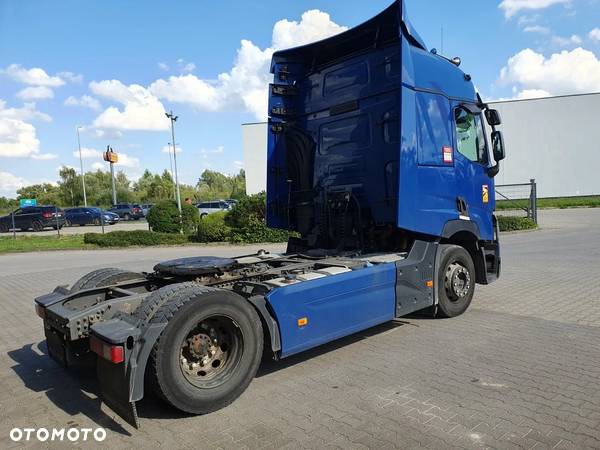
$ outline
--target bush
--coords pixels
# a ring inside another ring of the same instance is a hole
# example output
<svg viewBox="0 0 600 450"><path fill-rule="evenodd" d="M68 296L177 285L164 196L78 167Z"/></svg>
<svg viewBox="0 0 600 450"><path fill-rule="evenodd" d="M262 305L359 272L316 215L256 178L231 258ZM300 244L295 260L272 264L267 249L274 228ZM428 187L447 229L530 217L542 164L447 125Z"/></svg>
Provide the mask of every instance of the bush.
<svg viewBox="0 0 600 450"><path fill-rule="evenodd" d="M134 231L115 231L104 234L98 233L86 233L84 236L84 243L97 245L101 247L117 247L140 246L171 245L180 245L189 242L188 236L180 234L154 232L145 230L136 230Z"/></svg>
<svg viewBox="0 0 600 450"><path fill-rule="evenodd" d="M500 231L512 231L533 229L538 228L536 224L532 219L523 217L513 216L497 216Z"/></svg>
<svg viewBox="0 0 600 450"><path fill-rule="evenodd" d="M245 197L236 203L230 212L225 217L225 224L231 228L231 242L238 243L286 242L291 234L286 230L281 230L268 228L265 223L266 203L265 192Z"/></svg>
<svg viewBox="0 0 600 450"><path fill-rule="evenodd" d="M194 233L197 229L199 218L198 210L194 205L183 204L181 218L175 201L166 200L158 203L151 208L146 218L152 230L161 233L179 233L183 230L185 234Z"/></svg>
<svg viewBox="0 0 600 450"><path fill-rule="evenodd" d="M229 240L231 236L231 228L225 224L225 218L227 213L225 211L219 212L208 215L199 221L197 234L193 239L194 241L206 243L211 242L224 242Z"/></svg>

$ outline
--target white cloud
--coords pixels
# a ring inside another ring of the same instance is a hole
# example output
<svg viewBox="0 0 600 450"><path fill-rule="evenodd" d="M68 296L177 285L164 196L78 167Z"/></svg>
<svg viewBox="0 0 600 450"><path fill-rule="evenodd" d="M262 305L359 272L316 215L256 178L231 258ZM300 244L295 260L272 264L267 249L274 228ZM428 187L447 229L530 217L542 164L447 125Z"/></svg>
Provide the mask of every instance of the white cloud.
<svg viewBox="0 0 600 450"><path fill-rule="evenodd" d="M101 109L101 104L99 100L95 98L88 95L82 95L79 99L73 96L69 96L65 101L64 104L68 106L80 106L88 108L97 111Z"/></svg>
<svg viewBox="0 0 600 450"><path fill-rule="evenodd" d="M502 68L499 81L503 84L513 84L518 86L521 91L520 95L559 95L579 93L600 92L600 60L591 52L582 48L553 54L548 58L530 49L523 50L509 59L506 66Z"/></svg>
<svg viewBox="0 0 600 450"><path fill-rule="evenodd" d="M81 149L81 157L84 159L96 158L97 159L102 159L102 152L93 148L83 147ZM74 151L73 152L73 156L77 158L79 158L79 151L78 149Z"/></svg>
<svg viewBox="0 0 600 450"><path fill-rule="evenodd" d="M54 97L54 93L52 89L48 87L44 86L30 86L19 91L15 96L24 100L33 100L50 99Z"/></svg>
<svg viewBox="0 0 600 450"><path fill-rule="evenodd" d="M166 63L164 62L160 62L157 64L159 69L163 71L168 71L170 70L170 66Z"/></svg>
<svg viewBox="0 0 600 450"><path fill-rule="evenodd" d="M555 36L552 37L552 42L557 45L561 47L563 47L581 45L583 41L582 40L580 36L576 35L573 35L569 37Z"/></svg>
<svg viewBox="0 0 600 450"><path fill-rule="evenodd" d="M165 146L161 148L161 152L167 154L171 152L172 152L172 147L166 146ZM177 146L176 150L177 154L181 153L183 151L181 147Z"/></svg>
<svg viewBox="0 0 600 450"><path fill-rule="evenodd" d="M113 140L117 140L121 138L123 134L121 131L117 130L109 130L97 129L93 129L93 137L97 139L107 140L105 139Z"/></svg>
<svg viewBox="0 0 600 450"><path fill-rule="evenodd" d="M233 163L234 166L238 168L242 168L244 167L244 163L243 162L238 160L234 160Z"/></svg>
<svg viewBox="0 0 600 450"><path fill-rule="evenodd" d="M50 76L42 68L36 68L26 69L19 64L12 64L0 72L3 73L13 80L24 84L36 86L56 87L64 85L65 81L59 76Z"/></svg>
<svg viewBox="0 0 600 450"><path fill-rule="evenodd" d="M220 154L224 153L224 146L220 145L213 149L201 149L200 152L202 155L215 154Z"/></svg>
<svg viewBox="0 0 600 450"><path fill-rule="evenodd" d="M538 25L531 25L529 26L525 26L523 29L524 32L531 33L545 34L549 34L551 30L547 27L542 26Z"/></svg>
<svg viewBox="0 0 600 450"><path fill-rule="evenodd" d="M128 154L122 153L117 152L119 160L118 159L117 167L121 166L122 167L132 168L136 168L140 167L140 162L139 158L130 156Z"/></svg>
<svg viewBox="0 0 600 450"><path fill-rule="evenodd" d="M551 96L552 95L548 92L540 89L527 89L518 93L518 94L516 98L519 99L527 99L542 98Z"/></svg>
<svg viewBox="0 0 600 450"><path fill-rule="evenodd" d="M510 18L519 12L525 10L537 10L544 9L557 4L562 4L569 5L573 0L502 0L499 6L505 13L505 17Z"/></svg>
<svg viewBox="0 0 600 450"><path fill-rule="evenodd" d="M92 168L95 170L107 171L108 169L108 165L107 163L95 162L92 164Z"/></svg>
<svg viewBox="0 0 600 450"><path fill-rule="evenodd" d="M600 42L600 28L594 28L594 29L590 31L588 35L589 39L593 41Z"/></svg>
<svg viewBox="0 0 600 450"><path fill-rule="evenodd" d="M3 195L14 196L17 190L27 185L29 183L23 178L4 171L0 171L0 194Z"/></svg>
<svg viewBox="0 0 600 450"><path fill-rule="evenodd" d="M118 155L118 161L115 165L115 172L121 168L140 168L140 162L139 158L130 156L125 153L116 152ZM92 164L92 168L95 170L109 170L109 163L105 162L97 161ZM92 158L91 153L88 153L88 156L81 156L84 158ZM78 151L73 152L73 156L78 158ZM100 158L102 158L101 152L98 152ZM91 149L89 149L95 151L97 150ZM83 147L82 152L83 154Z"/></svg>
<svg viewBox="0 0 600 450"><path fill-rule="evenodd" d="M6 103L0 99L0 157L16 157L38 159L55 159L57 156L53 154L44 154L40 153L40 142L36 135L36 129L28 120L51 120L49 116L34 109L36 104L25 104L23 108L6 108Z"/></svg>
<svg viewBox="0 0 600 450"><path fill-rule="evenodd" d="M72 72L66 71L62 72L59 72L57 75L65 80L66 80L73 83L81 83L83 80L83 75L79 74L76 74Z"/></svg>
<svg viewBox="0 0 600 450"><path fill-rule="evenodd" d="M348 29L333 22L328 14L318 10L310 10L303 14L300 21L281 20L274 25L271 46L263 50L248 40L242 40L233 68L228 72L219 74L216 80L204 80L190 74L170 77L166 80L160 79L151 84L149 88L150 92L160 98L171 102L188 104L205 111L217 111L242 107L253 114L260 120L266 117L268 100L267 87L272 77L269 72L271 58L274 51L281 49L305 44L326 38L344 31Z"/></svg>
<svg viewBox="0 0 600 450"><path fill-rule="evenodd" d="M165 110L161 102L144 87L136 84L127 86L117 80L106 80L99 82L90 82L90 89L95 94L123 104L123 110L113 106L108 108L97 117L93 123L95 128L108 130L165 130L169 128L169 122L165 115Z"/></svg>

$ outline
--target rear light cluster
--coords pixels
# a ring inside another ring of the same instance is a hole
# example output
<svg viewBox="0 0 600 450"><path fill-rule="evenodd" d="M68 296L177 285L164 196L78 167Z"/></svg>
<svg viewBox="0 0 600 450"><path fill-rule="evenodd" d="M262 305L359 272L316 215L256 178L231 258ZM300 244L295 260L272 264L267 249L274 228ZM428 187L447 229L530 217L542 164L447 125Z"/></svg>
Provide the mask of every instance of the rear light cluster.
<svg viewBox="0 0 600 450"><path fill-rule="evenodd" d="M54 213L50 212L43 212L42 215L42 217L47 218L52 218L54 215Z"/></svg>
<svg viewBox="0 0 600 450"><path fill-rule="evenodd" d="M135 213L139 213L141 211L140 208L135 207L134 209L133 207L133 212Z"/></svg>
<svg viewBox="0 0 600 450"><path fill-rule="evenodd" d="M90 349L101 357L111 362L116 364L120 363L124 361L124 347L121 345L115 345L107 343L92 335L90 338Z"/></svg>

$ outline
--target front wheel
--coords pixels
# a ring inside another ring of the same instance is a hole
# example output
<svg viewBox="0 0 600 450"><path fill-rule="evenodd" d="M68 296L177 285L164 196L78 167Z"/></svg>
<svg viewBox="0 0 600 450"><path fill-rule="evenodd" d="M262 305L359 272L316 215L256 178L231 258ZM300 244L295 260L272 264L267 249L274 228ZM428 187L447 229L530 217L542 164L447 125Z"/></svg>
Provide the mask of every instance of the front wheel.
<svg viewBox="0 0 600 450"><path fill-rule="evenodd" d="M441 244L439 270L437 278L438 310L441 316L449 318L458 316L465 312L471 303L474 293L476 277L474 265L470 255L462 246Z"/></svg>
<svg viewBox="0 0 600 450"><path fill-rule="evenodd" d="M261 321L253 307L243 298L233 293L220 290L208 290L204 287L187 285L172 294L152 318L152 322L169 322L155 344L148 365L150 380L158 395L180 410L195 414L205 414L225 407L241 395L253 379L259 366L263 349L263 335Z"/></svg>
<svg viewBox="0 0 600 450"><path fill-rule="evenodd" d="M8 225L4 224L5 223L0 223L0 233L6 233L10 230L9 229Z"/></svg>

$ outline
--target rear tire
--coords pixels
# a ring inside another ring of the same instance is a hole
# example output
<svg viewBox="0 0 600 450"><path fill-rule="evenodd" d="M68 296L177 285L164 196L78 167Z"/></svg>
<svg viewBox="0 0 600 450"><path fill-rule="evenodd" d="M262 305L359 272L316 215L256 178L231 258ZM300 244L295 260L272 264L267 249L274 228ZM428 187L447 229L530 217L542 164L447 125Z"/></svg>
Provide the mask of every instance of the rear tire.
<svg viewBox="0 0 600 450"><path fill-rule="evenodd" d="M71 221L67 219L65 222L65 224L67 227L71 227L72 225Z"/></svg>
<svg viewBox="0 0 600 450"><path fill-rule="evenodd" d="M33 221L31 225L34 232L39 232L43 231L44 228L41 222L37 221Z"/></svg>
<svg viewBox="0 0 600 450"><path fill-rule="evenodd" d="M127 221L131 220L131 218L130 214L126 213L123 215L123 219Z"/></svg>
<svg viewBox="0 0 600 450"><path fill-rule="evenodd" d="M184 283L165 287L154 293L140 306L141 316L148 315L148 311L157 311L150 319L150 323L168 323L153 347L147 367L148 382L159 396L178 409L193 414L205 414L222 408L230 404L242 394L253 379L260 364L263 351L263 333L260 318L252 306L245 300L233 292L208 288L194 283Z"/></svg>
<svg viewBox="0 0 600 450"><path fill-rule="evenodd" d="M102 225L101 224L101 220L99 218L95 218L93 222L93 225L98 226Z"/></svg>
<svg viewBox="0 0 600 450"><path fill-rule="evenodd" d="M448 318L459 316L465 312L471 303L474 293L476 278L475 268L472 259L470 255L462 246L443 244L440 247L440 258L439 271L437 275L438 311L440 316Z"/></svg>
<svg viewBox="0 0 600 450"><path fill-rule="evenodd" d="M144 274L113 268L105 268L90 272L82 277L72 285L70 292L73 293L83 290L99 287L104 287L125 281L144 279Z"/></svg>

